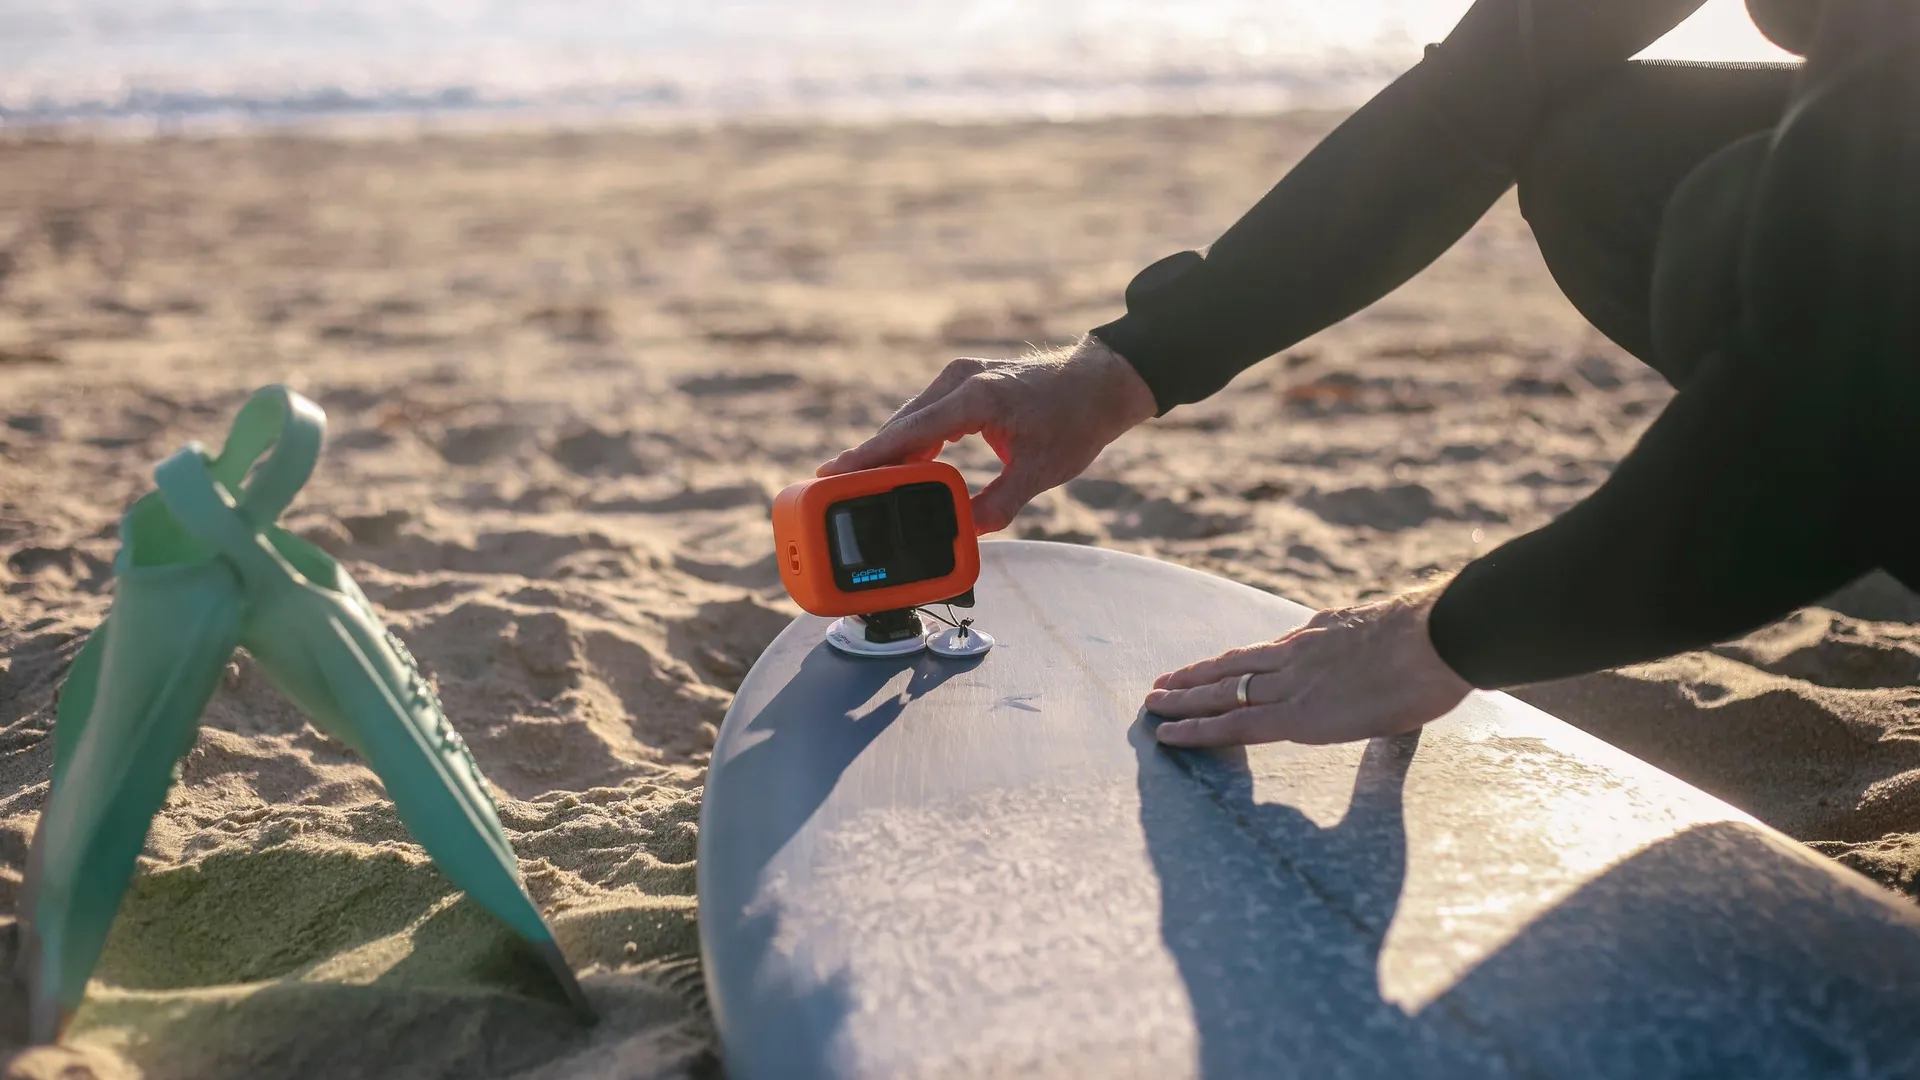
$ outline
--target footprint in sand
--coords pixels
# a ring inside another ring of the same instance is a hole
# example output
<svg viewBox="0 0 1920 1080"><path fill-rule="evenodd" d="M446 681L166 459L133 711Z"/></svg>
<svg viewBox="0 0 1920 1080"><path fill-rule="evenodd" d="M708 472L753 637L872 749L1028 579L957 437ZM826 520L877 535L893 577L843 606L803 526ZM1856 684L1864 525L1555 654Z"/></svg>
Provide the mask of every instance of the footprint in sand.
<svg viewBox="0 0 1920 1080"><path fill-rule="evenodd" d="M1506 515L1472 504L1457 510L1441 504L1430 489L1420 484L1401 484L1381 487L1358 486L1328 491L1313 491L1299 497L1299 505L1331 524L1352 527L1365 527L1387 532L1400 532L1436 520L1504 521Z"/></svg>
<svg viewBox="0 0 1920 1080"><path fill-rule="evenodd" d="M1064 488L1070 496L1087 507L1098 510L1110 510L1137 505L1147 497L1136 487L1122 480L1088 477L1080 477L1068 482Z"/></svg>
<svg viewBox="0 0 1920 1080"><path fill-rule="evenodd" d="M112 576L111 560L73 546L29 546L18 548L7 557L6 568L13 576L93 593L103 591Z"/></svg>
<svg viewBox="0 0 1920 1080"><path fill-rule="evenodd" d="M676 493L655 498L617 498L590 503L583 508L594 512L664 514L672 513L728 510L751 506L771 507L772 497L763 484L749 482L707 487L691 487Z"/></svg>
<svg viewBox="0 0 1920 1080"><path fill-rule="evenodd" d="M725 373L687 378L675 384L678 391L693 397L723 397L765 393L789 389L800 385L802 379L795 373L783 371L769 371L754 373Z"/></svg>
<svg viewBox="0 0 1920 1080"><path fill-rule="evenodd" d="M58 418L45 413L20 413L9 415L4 422L9 430L29 435L42 436L56 436L60 433L61 425Z"/></svg>
<svg viewBox="0 0 1920 1080"><path fill-rule="evenodd" d="M668 646L670 653L685 663L708 682L728 692L735 691L756 658L793 621L790 613L751 597L704 603L693 617L669 621Z"/></svg>
<svg viewBox="0 0 1920 1080"><path fill-rule="evenodd" d="M479 533L470 540L440 539L414 532L403 533L358 554L367 561L396 573L422 573L507 574L532 579L587 579L600 580L630 578L664 565L664 560L655 553L592 531L562 533L525 529Z"/></svg>
<svg viewBox="0 0 1920 1080"><path fill-rule="evenodd" d="M1109 527L1110 534L1117 539L1195 540L1215 537L1242 530L1248 526L1250 520L1246 515L1195 508L1164 498L1155 498L1128 509Z"/></svg>
<svg viewBox="0 0 1920 1080"><path fill-rule="evenodd" d="M402 527L413 519L412 512L402 508L394 508L373 514L345 515L340 518L340 523L346 530L355 544L374 546L390 543L400 535Z"/></svg>
<svg viewBox="0 0 1920 1080"><path fill-rule="evenodd" d="M437 442L437 450L449 464L460 466L478 466L510 455L531 440L533 432L528 425L509 421L446 428Z"/></svg>
<svg viewBox="0 0 1920 1080"><path fill-rule="evenodd" d="M610 431L591 426L574 429L557 439L549 451L554 460L570 471L583 476L610 475L629 475L651 472L657 464L636 447L633 433L629 431Z"/></svg>

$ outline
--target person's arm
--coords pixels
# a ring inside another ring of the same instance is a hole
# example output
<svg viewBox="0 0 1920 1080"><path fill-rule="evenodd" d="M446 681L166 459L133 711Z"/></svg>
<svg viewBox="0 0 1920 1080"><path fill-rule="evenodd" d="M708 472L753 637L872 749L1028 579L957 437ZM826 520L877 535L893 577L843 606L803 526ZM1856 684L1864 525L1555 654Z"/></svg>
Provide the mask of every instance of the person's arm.
<svg viewBox="0 0 1920 1080"><path fill-rule="evenodd" d="M1495 689L1651 660L1739 636L1828 593L1875 566L1865 514L1883 496L1867 489L1874 452L1851 434L1842 405L1828 400L1810 408L1799 386L1765 377L1723 354L1712 357L1596 493L1539 530L1515 539L1467 566L1445 589L1428 616L1432 646L1452 670L1476 687Z"/></svg>
<svg viewBox="0 0 1920 1080"><path fill-rule="evenodd" d="M1426 58L1335 129L1273 189L1206 251L1173 255L1141 271L1126 291L1127 314L1091 332L1133 366L1151 389L1161 412L1211 395L1246 367L1358 311L1408 280L1455 243L1513 182L1517 159L1538 120L1557 99L1596 73L1626 60L1687 17L1703 0L1478 0L1442 44L1430 47Z"/></svg>
<svg viewBox="0 0 1920 1080"><path fill-rule="evenodd" d="M1920 102L1920 14L1896 0L1831 7L1808 58L1808 86L1755 164L1741 253L1742 302L1739 323L1596 493L1545 527L1502 546L1460 572L1428 616L1431 644L1454 673L1485 689L1543 680L1662 657L1737 636L1815 600L1879 564L1911 568L1920 528L1913 473L1920 388L1920 322L1911 314L1920 261L1920 134L1911 119Z"/></svg>

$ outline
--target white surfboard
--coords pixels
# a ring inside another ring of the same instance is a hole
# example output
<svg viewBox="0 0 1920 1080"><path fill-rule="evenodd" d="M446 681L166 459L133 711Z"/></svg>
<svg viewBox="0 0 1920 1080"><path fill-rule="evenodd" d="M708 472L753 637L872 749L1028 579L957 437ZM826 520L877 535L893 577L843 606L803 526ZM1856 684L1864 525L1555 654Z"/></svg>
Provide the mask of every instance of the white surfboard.
<svg viewBox="0 0 1920 1080"><path fill-rule="evenodd" d="M999 641L984 658L849 659L822 644L827 620L801 617L768 648L742 685L714 753L699 837L700 938L730 1077L1771 1077L1920 1075L1920 910L1693 788L1506 695L1478 693L1418 736L1323 748L1277 745L1227 752L1167 751L1153 742L1139 704L1157 673L1297 627L1310 609L1217 577L1122 553L1050 543L985 543L975 619Z"/></svg>

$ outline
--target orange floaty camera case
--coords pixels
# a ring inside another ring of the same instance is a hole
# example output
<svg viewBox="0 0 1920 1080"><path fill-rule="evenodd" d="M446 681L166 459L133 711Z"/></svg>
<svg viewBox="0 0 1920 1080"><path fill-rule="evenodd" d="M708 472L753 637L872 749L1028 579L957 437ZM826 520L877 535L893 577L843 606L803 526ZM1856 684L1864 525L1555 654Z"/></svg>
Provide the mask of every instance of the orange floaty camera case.
<svg viewBox="0 0 1920 1080"><path fill-rule="evenodd" d="M966 483L954 467L935 461L875 469L809 480L789 486L776 497L771 511L782 582L800 608L818 616L859 616L955 600L970 592L980 571L978 545Z"/></svg>

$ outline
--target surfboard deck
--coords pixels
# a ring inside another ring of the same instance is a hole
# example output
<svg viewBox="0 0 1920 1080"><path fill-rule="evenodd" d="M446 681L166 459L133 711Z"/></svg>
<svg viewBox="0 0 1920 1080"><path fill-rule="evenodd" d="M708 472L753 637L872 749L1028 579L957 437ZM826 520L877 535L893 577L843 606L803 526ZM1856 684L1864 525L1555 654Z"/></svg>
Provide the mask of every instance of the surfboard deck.
<svg viewBox="0 0 1920 1080"><path fill-rule="evenodd" d="M1223 752L1167 751L1152 741L1140 701L1158 673L1299 626L1311 610L1225 579L1120 552L1008 540L985 544L975 617L1001 644L979 660L845 658L821 642L827 620L802 616L763 653L738 692L714 750L698 841L699 928L709 993L730 1077L1485 1077L1920 1076L1920 910L1707 795L1507 695L1480 692L1416 736L1321 748L1282 744Z"/></svg>

